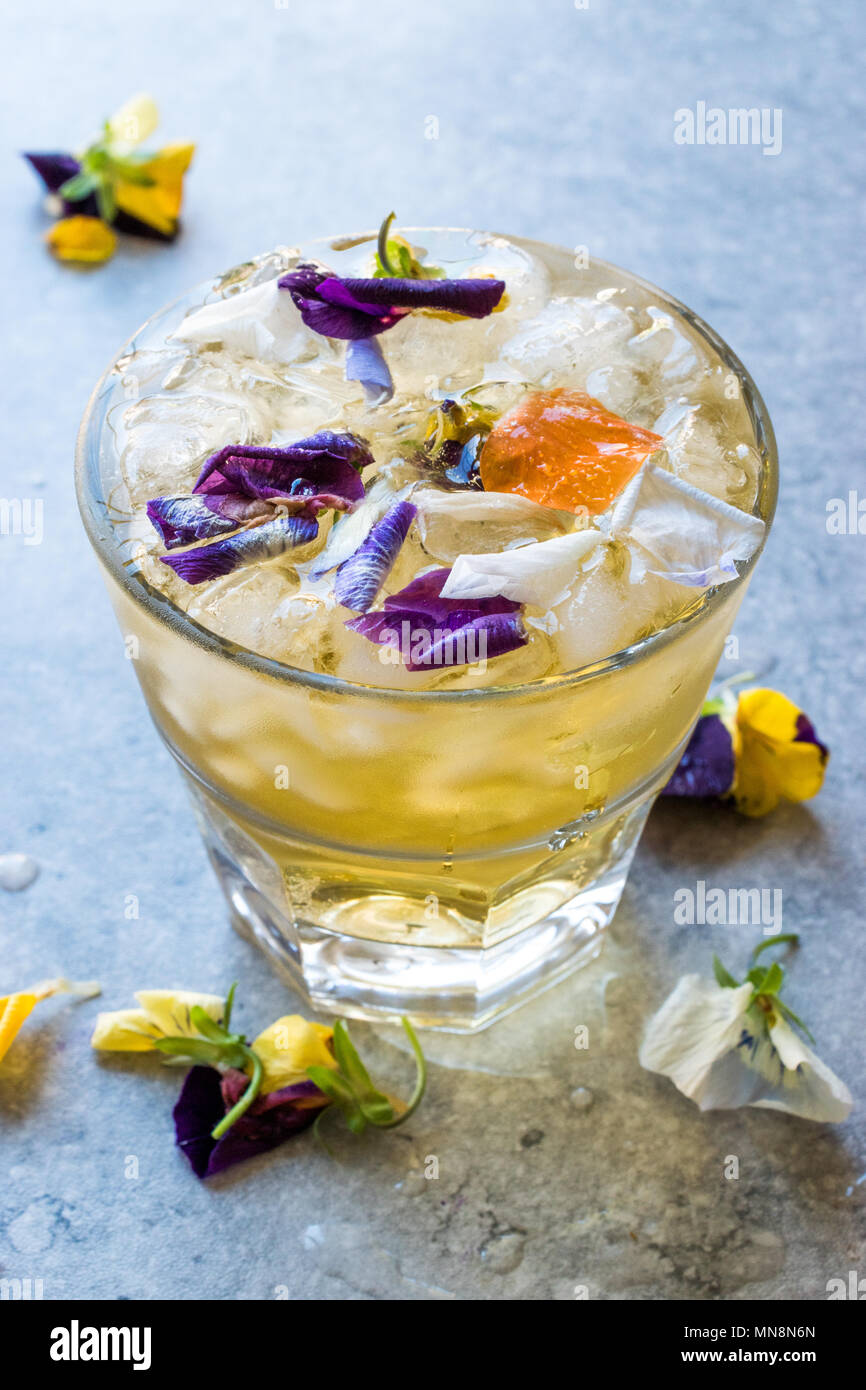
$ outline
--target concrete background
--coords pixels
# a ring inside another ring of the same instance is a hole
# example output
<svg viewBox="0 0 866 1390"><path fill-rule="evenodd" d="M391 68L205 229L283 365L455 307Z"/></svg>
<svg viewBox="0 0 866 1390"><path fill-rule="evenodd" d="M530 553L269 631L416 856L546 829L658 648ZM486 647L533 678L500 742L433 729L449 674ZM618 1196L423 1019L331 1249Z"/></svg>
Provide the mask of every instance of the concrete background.
<svg viewBox="0 0 866 1390"><path fill-rule="evenodd" d="M87 1049L95 1005L43 1004L0 1072L0 1276L42 1278L45 1298L176 1297L334 1299L571 1299L580 1284L596 1299L825 1298L827 1280L863 1266L863 1112L828 1128L756 1110L705 1116L635 1059L642 1022L686 968L707 971L712 949L742 968L755 930L674 926L673 892L687 884L782 888L786 929L804 934L787 995L815 1032L821 1054L862 1098L863 638L864 536L827 534L826 503L864 485L861 423L864 251L855 216L863 179L862 8L855 3L593 0L582 10L568 0L413 0L183 3L32 0L6 15L11 48L0 93L4 119L4 446L0 453L0 494L44 499L44 543L2 535L2 850L32 853L42 873L23 894L0 893L0 988L14 989L53 972L103 981L105 1007L122 1007L142 985L239 986L239 1021L255 1032L292 1002L258 956L231 933L178 780L148 721L73 506L71 460L75 430L93 381L121 341L156 307L199 280L277 242L371 226L393 205L404 224L460 223L582 245L659 283L705 315L744 359L765 395L778 432L784 479L778 520L738 626L742 664L802 703L835 753L819 800L752 824L724 812L665 805L654 811L608 948L599 963L474 1041L433 1039L430 1096L407 1132L341 1143L339 1167L305 1138L204 1187L172 1148L170 1112L179 1079L153 1062L97 1061ZM39 241L46 224L33 178L15 151L73 145L131 93L144 87L162 104L164 137L198 140L181 239L172 249L126 240L112 264L88 273L55 265ZM783 151L674 144L674 111L697 103L782 109ZM387 1075L404 1074L392 1032L357 1029ZM574 1026L590 1025L590 1051L573 1049ZM140 920L123 918L126 894L139 896ZM439 1180L421 1177L427 1155L439 1157ZM569 1098L576 1086L593 1092L588 1110ZM740 1179L726 1182L722 1165L739 1157ZM424 138L427 117L438 117L439 139ZM124 1177L128 1155L138 1158L139 1178Z"/></svg>

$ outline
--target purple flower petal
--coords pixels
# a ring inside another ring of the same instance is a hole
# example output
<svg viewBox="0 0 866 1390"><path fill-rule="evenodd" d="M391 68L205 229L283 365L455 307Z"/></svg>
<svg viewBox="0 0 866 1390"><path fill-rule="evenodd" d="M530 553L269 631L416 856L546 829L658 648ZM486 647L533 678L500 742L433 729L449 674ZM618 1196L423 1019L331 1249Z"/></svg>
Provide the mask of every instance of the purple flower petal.
<svg viewBox="0 0 866 1390"><path fill-rule="evenodd" d="M163 563L170 566L185 582L194 585L225 575L237 569L281 554L291 548L309 543L318 534L318 521L298 515L280 517L247 530L177 554L160 557Z"/></svg>
<svg viewBox="0 0 866 1390"><path fill-rule="evenodd" d="M235 519L221 516L206 500L193 496L181 495L153 499L147 503L147 515L168 549L188 545L196 541L223 534L235 530L243 518Z"/></svg>
<svg viewBox="0 0 866 1390"><path fill-rule="evenodd" d="M801 712L797 715L795 742L805 742L813 744L820 750L823 762L827 761L829 757L829 749L818 738L814 727L807 715Z"/></svg>
<svg viewBox="0 0 866 1390"><path fill-rule="evenodd" d="M206 1177L210 1158L216 1143L211 1137L211 1131L225 1114L220 1073L213 1067L195 1066L186 1075L180 1096L173 1110L177 1146L183 1151L198 1178Z"/></svg>
<svg viewBox="0 0 866 1390"><path fill-rule="evenodd" d="M364 498L364 488L359 471L374 461L365 441L351 434L322 431L316 435L285 446L229 445L211 456L204 465L193 489L195 494L221 494L263 498L302 496L307 498L307 507L315 506L314 500L319 495L342 498L344 509Z"/></svg>
<svg viewBox="0 0 866 1390"><path fill-rule="evenodd" d="M289 291L305 325L324 336L354 340L370 338L389 329L408 311L423 308L446 311L474 318L486 317L495 309L505 289L504 282L491 279L419 280L396 277L345 279L331 274L324 268L305 263L279 279L279 288Z"/></svg>
<svg viewBox="0 0 866 1390"><path fill-rule="evenodd" d="M367 401L373 407L384 404L393 397L394 389L392 377L376 337L350 340L347 344L345 370L346 379L350 381L358 381L362 384Z"/></svg>
<svg viewBox="0 0 866 1390"><path fill-rule="evenodd" d="M354 554L338 568L335 584L335 595L339 603L358 612L365 612L371 605L391 570L417 512L417 508L406 500L395 503L374 526Z"/></svg>
<svg viewBox="0 0 866 1390"><path fill-rule="evenodd" d="M668 796L707 798L726 796L734 782L735 764L732 739L729 730L717 714L700 716L690 740L669 782L660 794Z"/></svg>
<svg viewBox="0 0 866 1390"><path fill-rule="evenodd" d="M248 1078L243 1072L231 1071L222 1076L215 1068L196 1066L188 1073L173 1113L177 1142L199 1178L210 1177L238 1163L274 1148L313 1123L321 1107L310 1102L326 1099L310 1081L289 1086L257 1098L248 1111L216 1142L210 1132L246 1089Z"/></svg>
<svg viewBox="0 0 866 1390"><path fill-rule="evenodd" d="M419 577L398 593L387 597L382 611L366 614L346 622L346 626L372 642L398 650L403 664L411 671L480 663L525 645L529 640L522 623L520 603L501 597L475 599L441 599L440 593L451 569L439 569Z"/></svg>
<svg viewBox="0 0 866 1390"><path fill-rule="evenodd" d="M463 598L440 598L440 592L451 572L450 568L441 568L429 572L417 578L402 590L386 598L383 605L386 610L398 610L426 616L443 624L456 616L458 622L467 621L482 615L517 612L522 607L518 602L499 596L488 597L468 600Z"/></svg>
<svg viewBox="0 0 866 1390"><path fill-rule="evenodd" d="M384 305L411 310L423 308L450 312L473 318L484 318L491 314L498 304L505 290L505 282L489 278L441 279L413 279L393 277L359 279L344 279L340 282L344 291L370 308ZM325 281L319 288L319 294L331 295L331 281Z"/></svg>

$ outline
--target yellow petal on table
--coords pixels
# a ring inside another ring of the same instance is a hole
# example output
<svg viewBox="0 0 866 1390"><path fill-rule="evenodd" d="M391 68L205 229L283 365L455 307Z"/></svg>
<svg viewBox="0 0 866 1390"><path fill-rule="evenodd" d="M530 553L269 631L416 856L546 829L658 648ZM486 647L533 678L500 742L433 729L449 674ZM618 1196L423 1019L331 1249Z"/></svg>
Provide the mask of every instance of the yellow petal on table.
<svg viewBox="0 0 866 1390"><path fill-rule="evenodd" d="M159 122L159 111L153 99L148 93L139 93L127 101L109 120L109 137L113 144L136 146L149 137L157 127Z"/></svg>
<svg viewBox="0 0 866 1390"><path fill-rule="evenodd" d="M119 180L115 189L118 208L166 235L174 234L182 202L183 177L191 162L195 149L194 144L173 144L163 148L150 159L142 162L138 168L154 182L147 186Z"/></svg>
<svg viewBox="0 0 866 1390"><path fill-rule="evenodd" d="M741 693L736 716L738 743L735 780L732 791L738 810L751 817L760 817L775 809L781 800L802 801L815 796L823 784L827 755L822 745L809 739L798 738L801 710L781 693L766 689L756 689Z"/></svg>
<svg viewBox="0 0 866 1390"><path fill-rule="evenodd" d="M283 1016L259 1035L251 1045L263 1063L263 1080L261 1090L265 1093L307 1080L306 1072L308 1067L316 1065L336 1068L336 1059L327 1044L332 1035L332 1029L325 1025L308 1021L299 1015Z"/></svg>
<svg viewBox="0 0 866 1390"><path fill-rule="evenodd" d="M129 1009L111 1012L102 1012L98 1015L90 1046L97 1050L137 1052L153 1050L155 1040L165 1035L152 1022L144 1010Z"/></svg>
<svg viewBox="0 0 866 1390"><path fill-rule="evenodd" d="M0 1063L5 1056L21 1027L37 1003L57 993L70 993L85 997L92 997L101 991L97 982L76 983L60 978L43 981L23 991L0 997Z"/></svg>
<svg viewBox="0 0 866 1390"><path fill-rule="evenodd" d="M117 237L111 228L98 217L75 215L59 220L45 235L45 240L56 257L63 261L85 263L101 263L110 259L116 249Z"/></svg>
<svg viewBox="0 0 866 1390"><path fill-rule="evenodd" d="M200 1036L190 1017L191 1007L198 1006L216 1023L222 1020L225 1008L225 999L220 996L184 990L144 990L135 993L135 998L149 1019L164 1036Z"/></svg>

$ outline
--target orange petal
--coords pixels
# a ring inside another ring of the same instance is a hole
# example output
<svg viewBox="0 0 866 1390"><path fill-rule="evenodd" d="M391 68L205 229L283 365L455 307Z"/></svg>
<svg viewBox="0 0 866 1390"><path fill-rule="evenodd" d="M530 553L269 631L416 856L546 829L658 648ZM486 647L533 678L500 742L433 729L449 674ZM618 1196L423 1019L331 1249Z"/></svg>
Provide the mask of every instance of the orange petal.
<svg viewBox="0 0 866 1390"><path fill-rule="evenodd" d="M46 240L53 253L60 259L68 262L99 263L108 261L116 249L117 239L111 228L98 217L75 215L59 220L46 234Z"/></svg>
<svg viewBox="0 0 866 1390"><path fill-rule="evenodd" d="M488 436L480 456L481 477L485 490L519 494L543 505L580 514L597 514L606 510L639 469L644 460L662 444L661 437L618 417L584 392L560 389L532 393L501 419Z"/></svg>

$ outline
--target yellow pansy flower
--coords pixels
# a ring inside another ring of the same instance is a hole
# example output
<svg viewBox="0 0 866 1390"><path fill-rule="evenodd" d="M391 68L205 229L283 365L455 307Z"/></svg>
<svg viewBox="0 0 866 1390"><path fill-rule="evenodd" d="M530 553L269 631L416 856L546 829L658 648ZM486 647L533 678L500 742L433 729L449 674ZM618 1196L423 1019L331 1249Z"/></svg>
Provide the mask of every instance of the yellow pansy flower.
<svg viewBox="0 0 866 1390"><path fill-rule="evenodd" d="M138 1052L155 1050L155 1041L160 1038L181 1036L196 1038L201 1036L191 1021L190 1009L197 1004L215 1023L222 1020L225 1008L225 1000L219 996L182 990L144 990L134 994L141 1008L99 1013L90 1045L96 1050Z"/></svg>
<svg viewBox="0 0 866 1390"><path fill-rule="evenodd" d="M117 208L167 236L175 233L182 201L183 177L191 162L195 149L195 144L172 144L164 147L149 159L143 160L136 166L138 172L152 180L150 184L134 183L120 178L115 186Z"/></svg>
<svg viewBox="0 0 866 1390"><path fill-rule="evenodd" d="M760 817L771 811L783 800L797 802L812 798L821 788L829 755L827 748L819 741L808 717L791 701L779 692L767 689L752 689L741 693L737 704L734 728L735 777L731 792L738 810L749 817Z"/></svg>
<svg viewBox="0 0 866 1390"><path fill-rule="evenodd" d="M57 993L69 993L85 998L92 997L100 993L100 986L94 982L79 983L60 978L43 981L27 989L0 997L0 1061L1 1063L23 1024L37 1003Z"/></svg>
<svg viewBox="0 0 866 1390"><path fill-rule="evenodd" d="M307 1080L307 1067L324 1066L336 1070L337 1063L328 1044L332 1036L332 1028L322 1024L308 1021L299 1015L289 1015L279 1019L260 1034L251 1045L261 1061L263 1070L262 1093L266 1093Z"/></svg>
<svg viewBox="0 0 866 1390"><path fill-rule="evenodd" d="M113 256L117 243L117 237L113 230L97 216L74 215L58 220L45 235L45 240L54 254L62 261L96 264L105 262Z"/></svg>

